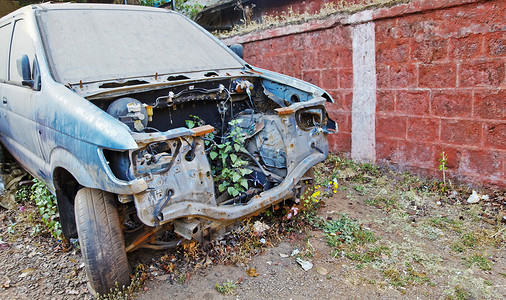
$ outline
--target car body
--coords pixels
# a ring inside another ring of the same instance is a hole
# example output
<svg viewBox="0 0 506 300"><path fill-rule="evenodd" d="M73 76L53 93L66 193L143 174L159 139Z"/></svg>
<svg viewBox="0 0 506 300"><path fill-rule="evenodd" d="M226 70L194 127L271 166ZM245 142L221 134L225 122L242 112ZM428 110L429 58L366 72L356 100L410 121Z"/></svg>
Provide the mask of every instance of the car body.
<svg viewBox="0 0 506 300"><path fill-rule="evenodd" d="M122 254L142 247L163 248L174 244L156 241L157 232L171 228L181 239L192 239L264 210L274 204L297 195L309 169L328 155L327 134L335 130L335 123L327 117L324 104L333 100L320 88L300 80L251 66L206 31L182 15L168 10L126 5L72 4L54 4L44 3L23 8L0 19L0 141L26 170L44 182L57 197L60 219L66 237L79 237L92 288L102 293L114 284L106 279L112 276L103 265L119 263L101 261L100 256L117 256L102 246L112 244ZM106 230L104 240L112 232L120 237L109 242L96 237L105 226L94 224L94 205L103 201L108 211L103 219L114 228ZM226 177L230 170L240 173ZM233 166L239 160L243 165ZM102 269L93 275L94 269Z"/></svg>

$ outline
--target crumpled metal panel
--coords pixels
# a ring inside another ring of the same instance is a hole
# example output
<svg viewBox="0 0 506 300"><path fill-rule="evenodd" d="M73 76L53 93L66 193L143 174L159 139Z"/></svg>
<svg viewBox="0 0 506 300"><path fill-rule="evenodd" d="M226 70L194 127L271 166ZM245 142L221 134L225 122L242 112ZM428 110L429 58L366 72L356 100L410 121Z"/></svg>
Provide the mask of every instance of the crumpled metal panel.
<svg viewBox="0 0 506 300"><path fill-rule="evenodd" d="M159 203L163 203L168 200L165 206L160 208L170 209L174 204L185 202L198 203L211 206L216 206L214 191L214 183L211 174L211 169L205 151L205 146L203 140L199 138L195 138L195 157L190 162L186 157L191 148L187 142L192 143L194 138L187 136L178 153L174 153L174 163L168 171L162 173L150 174L144 177L149 188L144 192L133 196L139 219L146 225L153 226L161 220L155 220L155 208L160 207ZM169 199L166 199L169 195L169 191L173 192Z"/></svg>

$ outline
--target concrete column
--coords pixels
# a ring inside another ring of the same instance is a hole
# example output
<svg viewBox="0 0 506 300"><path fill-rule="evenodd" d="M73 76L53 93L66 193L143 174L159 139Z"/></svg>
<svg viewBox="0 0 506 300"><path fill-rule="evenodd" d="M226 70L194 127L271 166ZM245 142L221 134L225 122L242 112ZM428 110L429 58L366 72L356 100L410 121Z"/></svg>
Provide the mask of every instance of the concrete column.
<svg viewBox="0 0 506 300"><path fill-rule="evenodd" d="M374 22L369 22L352 25L353 68L353 92L352 115L352 143L351 155L352 159L363 162L375 162L376 158L375 143L375 124L376 102L376 73L375 50L375 28ZM353 21L363 21L371 18L371 11L365 11L360 14L360 20L350 20Z"/></svg>

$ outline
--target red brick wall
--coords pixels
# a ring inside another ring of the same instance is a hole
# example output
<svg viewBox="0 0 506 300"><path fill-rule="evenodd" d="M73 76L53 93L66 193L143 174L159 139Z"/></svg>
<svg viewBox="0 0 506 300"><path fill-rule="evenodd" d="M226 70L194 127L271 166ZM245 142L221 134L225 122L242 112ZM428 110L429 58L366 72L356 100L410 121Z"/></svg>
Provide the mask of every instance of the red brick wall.
<svg viewBox="0 0 506 300"><path fill-rule="evenodd" d="M442 150L448 155L448 173L455 178L479 184L506 185L506 0L481 1L475 0L414 0L407 4L373 10L372 20L375 24L377 93L376 106L376 163L396 166L429 176L440 176L439 160ZM339 133L329 136L332 152L351 152L352 101L353 97L352 22L337 16L323 21L316 20L303 24L273 29L228 39L227 43L240 42L244 47L245 59L251 64L306 80L327 90L336 103L328 106L329 115L339 124Z"/></svg>
<svg viewBox="0 0 506 300"><path fill-rule="evenodd" d="M506 87L505 72L506 50L506 1L488 1L421 13L406 15L375 21L376 29L377 90L376 153L378 162L391 164L433 175L440 175L438 168L440 155L443 151L448 154L448 171L455 177L473 182L506 184Z"/></svg>

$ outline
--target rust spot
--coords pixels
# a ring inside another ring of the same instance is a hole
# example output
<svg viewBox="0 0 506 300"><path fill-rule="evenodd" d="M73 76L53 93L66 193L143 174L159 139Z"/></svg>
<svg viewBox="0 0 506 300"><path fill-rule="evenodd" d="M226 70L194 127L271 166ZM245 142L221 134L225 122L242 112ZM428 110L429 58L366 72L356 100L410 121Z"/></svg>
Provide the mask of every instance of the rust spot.
<svg viewBox="0 0 506 300"><path fill-rule="evenodd" d="M282 108L276 108L275 110L280 116L285 115L292 114L294 112L292 108L288 107L284 107Z"/></svg>
<svg viewBox="0 0 506 300"><path fill-rule="evenodd" d="M194 133L191 135L196 136L202 136L208 133L214 132L214 127L210 125L205 125L199 127L193 128L190 130Z"/></svg>
<svg viewBox="0 0 506 300"><path fill-rule="evenodd" d="M292 144L294 143L290 144L290 148L294 148L294 144Z"/></svg>

